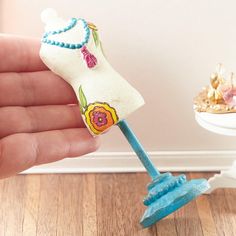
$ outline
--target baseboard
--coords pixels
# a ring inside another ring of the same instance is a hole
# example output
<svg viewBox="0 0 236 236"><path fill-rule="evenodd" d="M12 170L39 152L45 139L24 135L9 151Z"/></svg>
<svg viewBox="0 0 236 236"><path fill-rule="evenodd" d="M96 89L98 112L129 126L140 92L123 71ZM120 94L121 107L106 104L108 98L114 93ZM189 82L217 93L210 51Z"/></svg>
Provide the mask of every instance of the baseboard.
<svg viewBox="0 0 236 236"><path fill-rule="evenodd" d="M22 173L32 174L35 173L97 173L130 172L142 172L144 169L137 157L133 152L98 152L77 158L69 158L53 163L34 167ZM148 152L151 158L156 167L161 171L216 171L228 169L236 158L236 151L164 151L162 152Z"/></svg>

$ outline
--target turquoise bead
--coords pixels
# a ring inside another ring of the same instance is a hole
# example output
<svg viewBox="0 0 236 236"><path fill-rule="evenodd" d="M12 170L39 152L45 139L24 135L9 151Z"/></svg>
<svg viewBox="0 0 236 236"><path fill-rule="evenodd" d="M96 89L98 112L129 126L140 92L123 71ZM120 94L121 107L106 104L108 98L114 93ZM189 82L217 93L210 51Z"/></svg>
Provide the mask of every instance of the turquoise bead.
<svg viewBox="0 0 236 236"><path fill-rule="evenodd" d="M88 43L90 35L90 30L87 23L84 19L78 18L80 19L72 18L69 25L65 27L62 29L46 32L43 36L42 42L45 43L65 48L74 49L79 49L83 47L86 43ZM82 21L83 27L85 31L85 34L84 39L81 43L77 44L68 43L60 42L53 40L48 39L46 38L50 35L54 35L62 33L67 31L71 29L76 25L78 21Z"/></svg>

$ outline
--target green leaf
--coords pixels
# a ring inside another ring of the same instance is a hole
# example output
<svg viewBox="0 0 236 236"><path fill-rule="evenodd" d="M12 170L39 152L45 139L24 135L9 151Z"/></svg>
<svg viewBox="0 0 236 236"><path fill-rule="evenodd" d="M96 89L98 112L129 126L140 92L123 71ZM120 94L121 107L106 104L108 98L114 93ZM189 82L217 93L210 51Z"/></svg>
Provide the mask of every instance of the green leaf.
<svg viewBox="0 0 236 236"><path fill-rule="evenodd" d="M83 113L85 112L83 107L80 105L80 110L81 114L85 114Z"/></svg>
<svg viewBox="0 0 236 236"><path fill-rule="evenodd" d="M87 101L82 89L82 86L80 86L79 89L79 96L80 104L85 110L87 106Z"/></svg>
<svg viewBox="0 0 236 236"><path fill-rule="evenodd" d="M95 44L98 48L100 42L99 39L98 34L96 30L92 30L93 40L94 38Z"/></svg>

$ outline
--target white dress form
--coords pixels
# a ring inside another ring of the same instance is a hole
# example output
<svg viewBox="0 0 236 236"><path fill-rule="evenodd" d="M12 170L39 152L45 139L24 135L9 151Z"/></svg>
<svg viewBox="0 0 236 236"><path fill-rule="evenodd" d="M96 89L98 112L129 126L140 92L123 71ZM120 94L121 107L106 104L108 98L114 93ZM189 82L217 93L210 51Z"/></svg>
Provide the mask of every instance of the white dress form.
<svg viewBox="0 0 236 236"><path fill-rule="evenodd" d="M92 135L98 135L108 130L109 128L125 118L144 104L144 100L138 91L134 88L117 72L111 66L104 56L102 50L96 27L82 19L71 19L69 22L58 17L56 12L52 9L48 9L43 12L41 17L45 25L45 34L42 41L40 52L40 56L43 61L53 72L57 74L69 83L73 88L79 100L83 119L87 127ZM88 64L87 56L93 56L97 61L96 65L90 68ZM76 45L84 45L81 47L76 48Z"/></svg>

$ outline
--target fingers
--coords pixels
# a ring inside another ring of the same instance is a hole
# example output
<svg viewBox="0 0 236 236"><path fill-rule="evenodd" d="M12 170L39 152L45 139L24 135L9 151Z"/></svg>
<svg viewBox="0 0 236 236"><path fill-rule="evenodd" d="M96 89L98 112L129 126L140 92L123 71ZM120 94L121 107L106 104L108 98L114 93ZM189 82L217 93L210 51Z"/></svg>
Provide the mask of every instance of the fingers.
<svg viewBox="0 0 236 236"><path fill-rule="evenodd" d="M51 130L86 127L85 126L81 116L79 106L77 105L70 106L66 105L54 105L50 106L46 106L24 107L4 107L0 108L0 138L2 138L15 133L29 133L46 131Z"/></svg>
<svg viewBox="0 0 236 236"><path fill-rule="evenodd" d="M0 141L0 178L11 176L35 165L43 164L60 160L67 157L74 157L83 155L94 151L98 148L99 144L99 139L91 136L86 128L79 129L72 129L52 131L30 134L16 134L9 136L5 138Z"/></svg>
<svg viewBox="0 0 236 236"><path fill-rule="evenodd" d="M0 72L10 72L33 71L46 70L47 68L41 60L39 56L40 44L40 39L25 38L17 36L0 34L0 58L1 62L0 65Z"/></svg>
<svg viewBox="0 0 236 236"><path fill-rule="evenodd" d="M17 73L0 73L0 106L22 106L43 105L47 104L51 105L56 104L73 104L77 103L77 99L75 94L73 90L69 84L65 81L50 71L41 71L39 72Z"/></svg>

